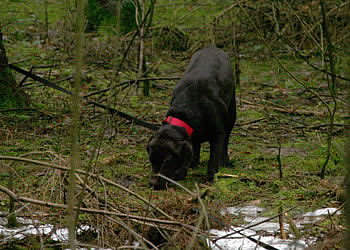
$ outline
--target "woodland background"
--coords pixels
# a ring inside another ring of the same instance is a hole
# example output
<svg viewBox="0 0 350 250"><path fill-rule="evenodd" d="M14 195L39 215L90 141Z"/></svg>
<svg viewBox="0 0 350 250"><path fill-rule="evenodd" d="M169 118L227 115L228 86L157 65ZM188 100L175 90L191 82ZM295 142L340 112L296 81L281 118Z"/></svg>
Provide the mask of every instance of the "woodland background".
<svg viewBox="0 0 350 250"><path fill-rule="evenodd" d="M343 211L341 216L332 216L301 233L318 237L312 248L340 249L345 241L346 211L344 188L346 181L346 147L349 124L349 26L350 0L239 0L235 1L223 0L90 0L86 1L50 0L1 0L0 8L0 209L7 218L9 227L19 226L15 216L27 217L70 229L70 242L54 242L44 235L28 237L23 240L0 241L0 248L61 249L65 247L122 247L136 240L145 248L205 248L206 230L239 223L240 219L222 216L219 210L225 207L247 204L255 204L267 209L266 216L281 214L282 220L292 224L294 214L322 207L336 207ZM230 140L229 152L234 168L221 168L213 185L202 182L209 156L208 144L202 148L201 168L191 171L185 181L164 191L154 191L148 185L150 166L145 148L148 139L164 118L172 91L194 52L210 44L215 44L230 55L234 69L236 88L238 118ZM75 228L80 225L90 225L92 229L76 237ZM293 208L287 215L281 212Z"/></svg>

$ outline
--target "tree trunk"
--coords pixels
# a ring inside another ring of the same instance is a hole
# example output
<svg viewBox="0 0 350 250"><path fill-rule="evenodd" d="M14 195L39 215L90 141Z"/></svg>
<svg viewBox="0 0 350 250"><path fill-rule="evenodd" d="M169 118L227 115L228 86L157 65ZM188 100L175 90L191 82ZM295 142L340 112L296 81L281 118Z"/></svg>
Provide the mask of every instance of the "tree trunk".
<svg viewBox="0 0 350 250"><path fill-rule="evenodd" d="M2 34L1 29L1 23L0 26L0 108L19 107L24 106L25 100L25 96L23 92L16 91L16 82L8 65L8 60L3 42Z"/></svg>
<svg viewBox="0 0 350 250"><path fill-rule="evenodd" d="M44 0L44 13L45 17L44 21L45 31L44 38L44 42L47 43L49 38L49 30L48 13L48 0Z"/></svg>
<svg viewBox="0 0 350 250"><path fill-rule="evenodd" d="M138 78L140 78L144 77L145 63L144 53L145 43L144 39L145 33L145 27L146 25L144 20L145 16L145 1L143 0L141 0L139 6L140 6L141 16L141 20L139 25L140 35L139 55L139 61L138 74ZM144 81L143 91L144 95L145 96L149 96L149 83L148 81ZM138 16L135 17L138 18Z"/></svg>

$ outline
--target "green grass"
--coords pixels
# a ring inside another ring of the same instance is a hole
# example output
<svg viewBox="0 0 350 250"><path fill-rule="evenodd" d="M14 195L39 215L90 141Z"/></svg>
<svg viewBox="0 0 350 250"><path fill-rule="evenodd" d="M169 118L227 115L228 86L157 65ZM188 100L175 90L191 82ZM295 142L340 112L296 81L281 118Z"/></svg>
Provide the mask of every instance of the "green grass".
<svg viewBox="0 0 350 250"><path fill-rule="evenodd" d="M43 1L37 1L15 0L3 0L0 4L0 13L1 19L9 21L13 24L19 28L25 27L29 25L34 21L44 22L45 13ZM48 1L48 19L49 23L53 24L60 20L66 13L66 7L63 0L56 0L54 1Z"/></svg>
<svg viewBox="0 0 350 250"><path fill-rule="evenodd" d="M332 156L327 168L327 178L321 181L317 175L326 156L326 128L314 129L309 126L328 124L326 108L308 93L300 94L301 86L287 76L287 72L281 71L279 76L277 62L263 53L256 53L260 56L243 57L241 61L241 85L236 94L242 97L241 103L237 101L238 118L230 139L229 152L234 168L220 168L219 175L212 184L204 182L209 158L209 146L205 143L202 148L200 168L189 171L187 178L179 182L191 190L195 190L195 183L199 183L200 191L209 190L204 199L210 211L218 211L217 206L242 206L253 202L267 209L266 215L275 215L282 204L285 209L297 206L293 214L327 206L339 206L343 201L336 191L342 188L342 184L334 185L334 180L345 175L344 150L346 137L344 131L337 133L333 140ZM184 214L187 208L199 205L188 200L192 197L178 187L163 191L151 191L148 182L151 167L145 147L153 132L102 112L99 108L94 109L83 101L80 132L81 169L87 169L93 149L99 145L99 134L103 127L107 127L98 158L93 164L93 171L114 181L123 183L130 179L130 188L170 212ZM34 151L50 151L54 154L35 158L68 167L71 151L70 127L71 123L70 98L47 87L39 87L34 84L25 89L32 101L33 112L22 112L0 113L0 154L15 156ZM33 22L43 23L42 7L35 2L19 1L0 1L0 22L12 22L3 31L7 39L5 44L11 62L27 60L19 65L28 69L33 65L48 65L59 61L59 66L52 69L35 69L35 72L53 81L72 75L73 61L60 49L41 47L36 39L31 40L25 32ZM137 117L156 124L160 124L166 112L176 81L158 81L166 89L152 89L149 97L142 96L142 90L133 86L119 93L116 99L111 98L108 104ZM16 180L15 187L18 193L25 192L35 198L52 198L61 203L63 177L44 168L19 164L16 169L20 178ZM154 21L158 25L178 25L182 28L199 26L209 21L212 16L220 11L222 7L214 8L211 2L201 8L195 9L187 16L189 10L183 7L171 8L166 5L172 1L159 1ZM182 75L190 54L156 51L148 58L151 63L161 61L154 76ZM298 59L288 55L280 59L288 69L318 91L329 101L325 79ZM103 197L108 192L108 199L121 207L144 211L144 206L117 189L89 179L89 184ZM92 70L89 74L93 80L88 84L89 92L106 87L114 73L112 64L102 67L86 63L84 71ZM61 20L65 12L62 1L52 1L49 6L49 11L59 10L49 18L52 25ZM295 115L279 112L276 105L316 113L311 115ZM120 81L136 78L136 72L129 64L120 74ZM283 177L280 181L276 154L279 140L281 140ZM347 105L340 101L335 123L343 123ZM0 184L7 186L8 168L0 168ZM340 59L337 70L344 74L348 54ZM48 190L57 190L52 193L34 192L39 187ZM0 202L0 210L7 210L8 202ZM61 82L60 86L70 89L70 82ZM343 98L346 90L339 88L339 96ZM15 9L20 9L14 18L11 14ZM220 178L224 174L232 175L232 178ZM8 199L0 192L0 201ZM17 82L24 77L17 74ZM255 50L243 46L242 50ZM257 52L264 49L255 47ZM2 7L7 4L7 11ZM87 203L94 206L98 203Z"/></svg>

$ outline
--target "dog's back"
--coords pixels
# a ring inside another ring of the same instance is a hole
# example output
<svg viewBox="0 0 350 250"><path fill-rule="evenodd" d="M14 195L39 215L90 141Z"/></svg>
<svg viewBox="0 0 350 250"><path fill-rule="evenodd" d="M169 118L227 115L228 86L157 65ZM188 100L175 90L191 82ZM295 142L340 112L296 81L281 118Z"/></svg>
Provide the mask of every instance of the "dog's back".
<svg viewBox="0 0 350 250"><path fill-rule="evenodd" d="M193 55L181 80L179 81L174 90L173 95L167 115L177 115L189 121L191 125L198 129L204 127L205 121L214 115L220 115L215 110L220 110L225 113L229 112L229 107L231 102L234 102L234 88L232 68L228 55L223 51L215 47L211 46L200 50ZM227 116L227 114L223 114L223 116Z"/></svg>
<svg viewBox="0 0 350 250"><path fill-rule="evenodd" d="M233 77L232 72L232 67L228 55L223 51L215 47L211 46L210 47L204 48L198 51L193 55L187 68L182 79L183 81L190 80L217 80L220 82L226 81L232 84Z"/></svg>

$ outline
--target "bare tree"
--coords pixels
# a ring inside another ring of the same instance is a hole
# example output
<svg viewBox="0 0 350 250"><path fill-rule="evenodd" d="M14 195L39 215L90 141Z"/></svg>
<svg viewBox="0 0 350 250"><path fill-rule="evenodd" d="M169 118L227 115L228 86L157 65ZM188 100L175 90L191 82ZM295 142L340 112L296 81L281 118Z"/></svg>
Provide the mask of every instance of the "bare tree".
<svg viewBox="0 0 350 250"><path fill-rule="evenodd" d="M150 13L150 15L146 17L146 1L144 0L137 0L137 5L138 7L136 13L136 20L138 27L140 35L139 34L140 39L139 50L138 74L138 78L141 78L146 77L145 73L146 71L145 54L144 55L145 49L145 38L147 31L147 29L151 26L153 15L153 11L155 3L155 0L151 0L149 9ZM150 84L148 80L143 82L143 90L144 96L149 96L149 92Z"/></svg>

